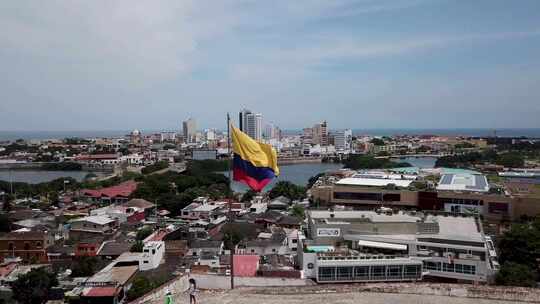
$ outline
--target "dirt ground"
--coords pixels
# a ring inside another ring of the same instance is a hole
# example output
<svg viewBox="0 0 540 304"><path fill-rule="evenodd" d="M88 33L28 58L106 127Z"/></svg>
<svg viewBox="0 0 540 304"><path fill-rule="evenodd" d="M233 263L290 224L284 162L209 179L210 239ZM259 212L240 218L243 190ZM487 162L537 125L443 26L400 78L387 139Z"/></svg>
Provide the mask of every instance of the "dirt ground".
<svg viewBox="0 0 540 304"><path fill-rule="evenodd" d="M426 304L430 303L439 304L489 304L518 303L514 302L489 300L440 296L412 295L406 294L373 293L361 292L339 293L323 293L272 295L256 293L250 290L243 290L239 289L232 291L202 291L198 296L198 304L285 304L308 303L312 304L321 303L327 304L331 303L356 304ZM187 294L175 296L175 304L180 303L189 303L189 299Z"/></svg>

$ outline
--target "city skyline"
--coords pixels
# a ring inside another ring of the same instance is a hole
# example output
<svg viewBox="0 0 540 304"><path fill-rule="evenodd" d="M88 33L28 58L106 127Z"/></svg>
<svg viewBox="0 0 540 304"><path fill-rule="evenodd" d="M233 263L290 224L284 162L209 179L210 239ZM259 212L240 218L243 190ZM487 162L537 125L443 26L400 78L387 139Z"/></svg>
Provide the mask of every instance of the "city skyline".
<svg viewBox="0 0 540 304"><path fill-rule="evenodd" d="M22 1L0 3L0 63L8 72L0 76L0 131L177 129L178 122L190 116L195 117L202 127L223 129L227 111L232 114L245 107L260 113L284 130L302 128L325 119L335 129L420 128L540 128L540 101L540 4L536 1L522 1L510 4L506 1L397 0L277 2L246 2L233 0L218 3L201 1L160 1L149 4L125 2L106 3L102 2L83 3L53 2L45 7Z"/></svg>

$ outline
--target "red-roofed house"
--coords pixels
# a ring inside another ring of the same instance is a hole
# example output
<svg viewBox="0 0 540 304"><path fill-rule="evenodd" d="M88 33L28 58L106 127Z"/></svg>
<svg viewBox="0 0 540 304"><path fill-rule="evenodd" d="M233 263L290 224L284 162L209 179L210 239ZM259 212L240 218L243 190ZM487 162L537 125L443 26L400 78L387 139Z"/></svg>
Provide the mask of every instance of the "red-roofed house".
<svg viewBox="0 0 540 304"><path fill-rule="evenodd" d="M233 257L234 271L234 275L240 277L255 277L259 266L259 259L260 261L259 255L234 255Z"/></svg>
<svg viewBox="0 0 540 304"><path fill-rule="evenodd" d="M132 180L131 181L127 181L118 185L100 189L95 190L93 189L85 189L81 190L81 195L85 197L86 199L94 202L115 203L122 203L127 202L130 195L135 191L137 187L137 183Z"/></svg>
<svg viewBox="0 0 540 304"><path fill-rule="evenodd" d="M118 303L122 299L124 295L123 290L121 286L97 286L95 287L90 287L86 288L81 295L81 299L82 303L91 304L105 304L109 303L111 304Z"/></svg>

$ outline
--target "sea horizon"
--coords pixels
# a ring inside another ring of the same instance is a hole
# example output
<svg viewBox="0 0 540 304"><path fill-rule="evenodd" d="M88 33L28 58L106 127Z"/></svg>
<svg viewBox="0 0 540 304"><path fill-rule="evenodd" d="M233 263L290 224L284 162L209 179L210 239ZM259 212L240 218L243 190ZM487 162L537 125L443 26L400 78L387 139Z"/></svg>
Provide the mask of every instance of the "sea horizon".
<svg viewBox="0 0 540 304"><path fill-rule="evenodd" d="M517 137L540 138L540 128L352 128L353 135L358 136L364 135L377 136L410 135L430 135L453 136L478 137L486 137L495 135L498 137ZM0 141L13 141L18 139L29 140L41 140L71 138L100 138L123 137L131 132L131 130L77 130L55 131L50 130L30 131L0 131ZM163 132L169 132L173 131L180 132L180 130L162 129L164 130L147 130L141 129L141 134L153 134ZM298 135L302 133L302 130L296 129L282 129L283 135ZM344 130L342 129L332 129L329 131L338 130Z"/></svg>

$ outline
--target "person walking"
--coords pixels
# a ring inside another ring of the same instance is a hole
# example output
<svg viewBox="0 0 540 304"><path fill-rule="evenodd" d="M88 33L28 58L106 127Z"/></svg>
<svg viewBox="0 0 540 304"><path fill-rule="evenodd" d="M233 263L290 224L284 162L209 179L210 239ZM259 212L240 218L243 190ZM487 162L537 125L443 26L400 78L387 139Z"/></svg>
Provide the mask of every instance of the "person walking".
<svg viewBox="0 0 540 304"><path fill-rule="evenodd" d="M189 281L189 289L188 289L190 300L190 304L197 304L197 302L196 295L198 291L197 289L196 282L194 278L190 278Z"/></svg>
<svg viewBox="0 0 540 304"><path fill-rule="evenodd" d="M166 287L165 304L173 304L173 300L172 295L169 289L167 288Z"/></svg>

